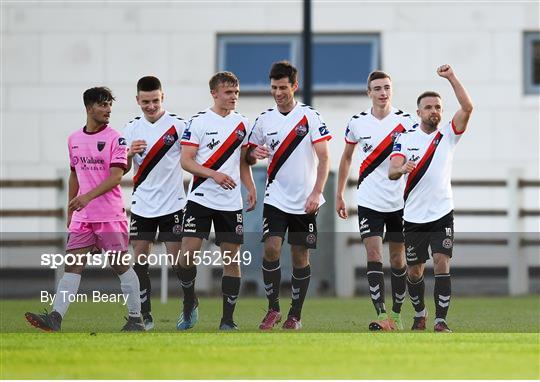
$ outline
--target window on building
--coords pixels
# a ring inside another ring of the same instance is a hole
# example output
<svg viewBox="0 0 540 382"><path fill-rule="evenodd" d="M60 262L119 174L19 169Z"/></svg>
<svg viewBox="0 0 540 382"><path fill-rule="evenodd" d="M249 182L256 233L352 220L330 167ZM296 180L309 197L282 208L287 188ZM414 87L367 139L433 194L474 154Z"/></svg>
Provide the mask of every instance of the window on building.
<svg viewBox="0 0 540 382"><path fill-rule="evenodd" d="M540 94L540 32L526 32L524 38L524 65L525 93L528 94Z"/></svg>
<svg viewBox="0 0 540 382"><path fill-rule="evenodd" d="M313 87L315 92L363 92L366 87L366 78L371 71L380 67L380 49L379 36L375 34L363 35L313 35ZM268 88L268 73L272 63L279 60L286 59L292 63L302 72L303 67L302 56L302 41L300 35L263 35L259 36L227 35L218 36L218 70L229 70L237 74L241 81L241 87L243 91L267 92Z"/></svg>

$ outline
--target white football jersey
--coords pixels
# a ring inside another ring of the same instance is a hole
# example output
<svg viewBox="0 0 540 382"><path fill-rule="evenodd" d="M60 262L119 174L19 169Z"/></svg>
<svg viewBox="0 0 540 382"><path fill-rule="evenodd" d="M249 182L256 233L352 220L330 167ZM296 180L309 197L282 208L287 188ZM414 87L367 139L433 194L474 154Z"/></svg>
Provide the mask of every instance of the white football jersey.
<svg viewBox="0 0 540 382"><path fill-rule="evenodd" d="M134 140L145 140L147 144L146 150L142 153L133 155L134 185L131 209L133 213L145 217L156 217L173 213L185 207L186 197L183 185L183 174L180 162L181 148L179 139L185 128L185 121L174 114L165 111L162 117L154 123L151 123L142 115L129 122L124 129L124 134L129 148Z"/></svg>
<svg viewBox="0 0 540 382"><path fill-rule="evenodd" d="M452 165L455 147L461 136L455 129L452 121L428 135L419 127L412 132L401 135L396 139L391 157L398 155L404 157L406 161L410 160L416 162L417 166L411 173L404 175L406 183L403 196L405 201L404 214L404 221L415 223L425 223L435 221L449 213L454 208L452 195L451 182Z"/></svg>
<svg viewBox="0 0 540 382"><path fill-rule="evenodd" d="M313 145L318 142L331 139L331 135L319 113L309 106L299 103L286 116L278 111L277 106L262 113L255 122L249 140L250 145L266 145L270 152L264 203L271 205L285 212L293 214L305 214L305 204L316 182L317 168L318 161ZM321 194L319 206L326 201Z"/></svg>
<svg viewBox="0 0 540 382"><path fill-rule="evenodd" d="M194 176L190 186L188 199L209 208L225 211L234 211L242 209L243 205L241 194L240 165L241 148L247 146L248 130L247 132L248 119L237 112L232 112L224 118L208 108L192 117L182 137L181 144L199 147L194 161L199 164L230 176L238 186L231 190L224 189L212 179Z"/></svg>
<svg viewBox="0 0 540 382"><path fill-rule="evenodd" d="M345 133L346 144L359 144L358 150L361 161L358 177L357 196L357 205L381 212L392 212L402 209L404 205L403 198L404 180L393 181L388 178L390 163L390 156L395 138L400 134L415 129L417 125L410 115L396 108L392 108L390 113L382 121L373 116L370 109L353 116L347 126Z"/></svg>

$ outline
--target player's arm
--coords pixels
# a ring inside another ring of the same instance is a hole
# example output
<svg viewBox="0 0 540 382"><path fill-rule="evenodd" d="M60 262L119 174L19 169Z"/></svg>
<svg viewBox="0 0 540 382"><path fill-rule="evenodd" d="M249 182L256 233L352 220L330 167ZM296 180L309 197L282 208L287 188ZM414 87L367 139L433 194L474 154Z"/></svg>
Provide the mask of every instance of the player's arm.
<svg viewBox="0 0 540 382"><path fill-rule="evenodd" d="M339 216L343 219L347 219L348 215L344 198L344 192L349 174L350 169L355 146L354 144L346 144L341 157L338 174L338 178L336 200L336 210Z"/></svg>
<svg viewBox="0 0 540 382"><path fill-rule="evenodd" d="M455 114L452 121L453 121L454 130L457 134L461 134L465 131L471 114L473 110L473 106L472 101L468 93L455 74L450 65L445 64L439 67L437 70L438 75L447 79L450 83L453 89L459 104L460 104L460 109Z"/></svg>
<svg viewBox="0 0 540 382"><path fill-rule="evenodd" d="M79 184L76 172L75 170L71 170L70 173L68 183L68 198L67 221L67 227L69 228L71 222L72 216L74 210L69 207L69 205L70 201L74 199L76 197L79 190Z"/></svg>
<svg viewBox="0 0 540 382"><path fill-rule="evenodd" d="M247 197L248 207L245 211L251 211L255 209L257 198L255 183L254 182L250 165L247 161L247 157L249 148L248 146L242 148L241 154L240 167L240 177L242 182L246 188L248 193Z"/></svg>
<svg viewBox="0 0 540 382"><path fill-rule="evenodd" d="M147 144L145 140L134 140L131 144L131 145L127 154L127 162L126 173L130 171L132 167L133 159L133 157L137 154L142 153L146 150L147 146Z"/></svg>
<svg viewBox="0 0 540 382"><path fill-rule="evenodd" d="M394 154L390 160L389 175L389 179L396 180L400 179L402 175L412 172L416 166L416 163L413 161L407 161L406 163L405 157L401 154Z"/></svg>
<svg viewBox="0 0 540 382"><path fill-rule="evenodd" d="M72 199L69 203L69 208L73 210L79 210L87 206L89 202L98 197L112 190L112 189L120 184L122 177L124 173L124 167L111 167L109 171L109 176L101 183L96 187L85 194L80 195Z"/></svg>
<svg viewBox="0 0 540 382"><path fill-rule="evenodd" d="M313 189L306 202L305 211L308 214L312 214L316 212L319 206L320 197L323 192L328 177L329 169L329 152L327 139L317 142L313 145L318 161L316 182Z"/></svg>
<svg viewBox="0 0 540 382"><path fill-rule="evenodd" d="M233 189L237 186L233 179L229 176L198 164L195 160L198 149L198 146L187 145L183 145L181 155L181 165L184 170L189 172L195 176L206 178L211 178L223 188L226 189Z"/></svg>
<svg viewBox="0 0 540 382"><path fill-rule="evenodd" d="M250 144L246 151L246 156L245 154L246 161L249 165L253 165L256 164L257 160L267 159L270 155L270 151L265 146L261 146L252 144Z"/></svg>

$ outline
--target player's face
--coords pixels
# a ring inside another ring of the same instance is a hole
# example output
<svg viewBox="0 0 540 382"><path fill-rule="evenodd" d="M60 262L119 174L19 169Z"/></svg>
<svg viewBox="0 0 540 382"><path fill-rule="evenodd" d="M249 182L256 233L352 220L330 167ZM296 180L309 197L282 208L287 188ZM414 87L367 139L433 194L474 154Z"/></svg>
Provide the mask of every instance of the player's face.
<svg viewBox="0 0 540 382"><path fill-rule="evenodd" d="M420 104L418 108L417 113L423 124L429 126L433 128L437 127L441 120L443 111L441 99L437 97L425 97L421 99Z"/></svg>
<svg viewBox="0 0 540 382"><path fill-rule="evenodd" d="M239 94L239 85L233 85L230 83L220 83L217 88L211 91L212 96L216 107L222 110L232 111L235 110L238 102Z"/></svg>
<svg viewBox="0 0 540 382"><path fill-rule="evenodd" d="M392 86L391 82L389 78L382 78L371 81L368 91L368 96L371 98L373 106L381 107L385 107L391 103L392 95Z"/></svg>
<svg viewBox="0 0 540 382"><path fill-rule="evenodd" d="M103 101L105 102L96 103L88 107L87 108L87 115L96 122L97 125L101 125L109 123L112 106L112 101Z"/></svg>
<svg viewBox="0 0 540 382"><path fill-rule="evenodd" d="M290 83L289 78L285 77L280 79L271 79L271 93L275 101L277 106L281 108L285 108L294 104L294 94L298 88L298 81L293 84Z"/></svg>
<svg viewBox="0 0 540 382"><path fill-rule="evenodd" d="M136 97L138 104L143 112L145 117L148 121L153 123L161 116L163 109L162 105L163 99L163 92L160 90L155 90L151 91L139 91Z"/></svg>

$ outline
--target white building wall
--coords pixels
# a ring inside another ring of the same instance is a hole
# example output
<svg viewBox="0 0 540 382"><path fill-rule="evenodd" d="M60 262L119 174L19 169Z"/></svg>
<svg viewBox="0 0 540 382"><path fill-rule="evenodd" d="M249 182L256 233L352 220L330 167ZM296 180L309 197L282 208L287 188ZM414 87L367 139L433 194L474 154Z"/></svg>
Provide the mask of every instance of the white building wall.
<svg viewBox="0 0 540 382"><path fill-rule="evenodd" d="M216 70L216 34L221 33L300 33L302 26L302 2L239 1L134 3L65 1L50 3L1 3L2 52L1 57L1 151L0 178L55 178L58 170L67 168L66 138L71 131L81 127L86 122L81 93L88 87L104 84L111 87L117 97L112 116L112 125L118 129L140 112L135 102L135 83L140 76L153 74L163 80L167 109L187 118L210 104L207 81ZM436 67L443 63L451 63L473 98L475 109L468 131L457 149L453 176L457 179L504 179L511 168L520 168L526 178L539 179L539 97L523 95L523 31L540 30L538 3L437 2L409 3L313 1L313 28L315 33L381 33L382 68L393 75L395 105L414 114L417 95L428 88L442 93L446 111L445 116L449 120L458 106L449 84L435 74ZM314 105L325 118L335 137L331 142L333 171L337 169L343 144L342 133L349 118L370 105L367 96L349 95L345 96L315 96ZM241 96L239 110L252 120L273 102L269 96ZM484 196L487 191L456 200L456 205L488 208L493 204ZM538 191L531 196L533 207L538 209Z"/></svg>

